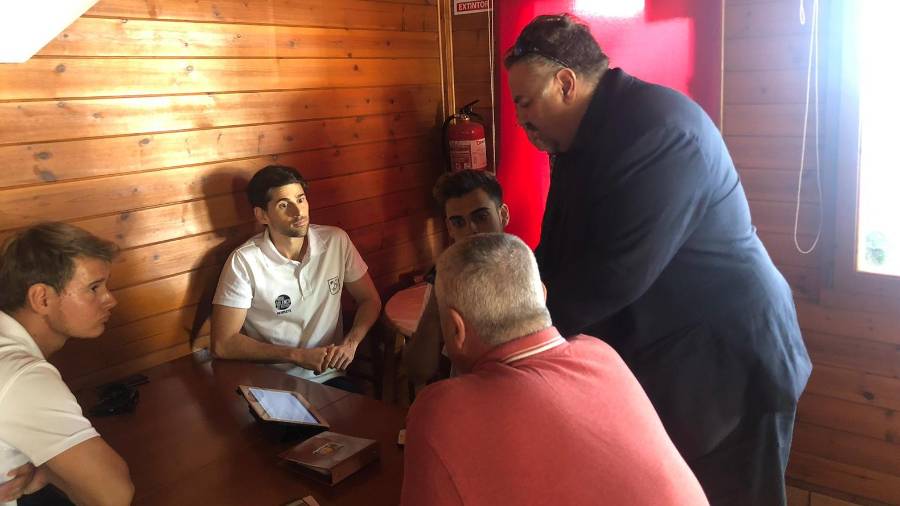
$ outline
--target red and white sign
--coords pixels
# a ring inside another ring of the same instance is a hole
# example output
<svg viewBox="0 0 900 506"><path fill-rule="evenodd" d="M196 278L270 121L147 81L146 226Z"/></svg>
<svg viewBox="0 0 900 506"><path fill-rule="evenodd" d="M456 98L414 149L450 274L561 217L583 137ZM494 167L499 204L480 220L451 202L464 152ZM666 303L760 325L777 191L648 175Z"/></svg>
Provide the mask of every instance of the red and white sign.
<svg viewBox="0 0 900 506"><path fill-rule="evenodd" d="M454 0L454 15L477 13L478 12L486 12L492 10L491 0Z"/></svg>

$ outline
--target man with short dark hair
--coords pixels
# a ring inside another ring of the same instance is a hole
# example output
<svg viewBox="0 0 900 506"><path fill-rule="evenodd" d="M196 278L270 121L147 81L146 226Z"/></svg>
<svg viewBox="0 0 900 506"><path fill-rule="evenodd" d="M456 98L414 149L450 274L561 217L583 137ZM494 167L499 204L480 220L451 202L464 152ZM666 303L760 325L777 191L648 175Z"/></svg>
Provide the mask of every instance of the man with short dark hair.
<svg viewBox="0 0 900 506"><path fill-rule="evenodd" d="M444 212L447 229L452 240L459 241L473 234L491 232L502 232L509 221L509 209L503 201L502 187L491 173L481 170L468 169L442 175L433 188L433 197ZM418 326L404 348L404 363L409 379L418 386L449 375L449 363L442 353L443 345L438 318L437 305L432 291L429 295ZM427 282L434 284L434 270L425 277Z"/></svg>
<svg viewBox="0 0 900 506"><path fill-rule="evenodd" d="M614 347L634 372L656 408L670 436L696 474L713 505L777 505L786 503L784 480L797 402L812 368L801 337L790 288L771 261L752 224L748 202L719 130L699 106L676 91L638 80L618 68L609 69L609 61L585 25L569 15L537 17L523 30L504 60L519 122L534 145L551 154L552 174L537 258L548 293L548 307L563 336L585 333L603 338Z"/></svg>
<svg viewBox="0 0 900 506"><path fill-rule="evenodd" d="M62 223L44 223L21 231L6 242L0 254L0 482L7 480L6 472L19 467L25 478L15 480L18 490L8 491L12 483L0 488L14 500L24 494L35 492L48 482L60 489L76 504L95 505L130 505L133 489L126 463L99 435L82 413L81 408L56 369L46 359L64 346L69 339L91 339L102 335L116 301L107 286L111 262L116 252L116 246L76 227Z"/></svg>
<svg viewBox="0 0 900 506"><path fill-rule="evenodd" d="M299 377L353 391L359 389L343 375L353 360L359 345L380 314L381 302L364 262L345 232L335 227L310 224L306 182L294 168L271 164L258 171L248 183L247 194L257 221L266 226L266 230L250 239L231 254L223 269L213 301L211 324L211 350L217 358L250 360L286 364L290 373ZM342 327L341 295L345 286L358 304L352 328L345 334Z"/></svg>
<svg viewBox="0 0 900 506"><path fill-rule="evenodd" d="M438 261L436 289L440 320L447 351L459 375L424 388L408 414L402 496L403 505L515 505L519 504L695 506L707 505L702 489L672 443L638 382L615 352L602 341L583 335L565 341L553 326L544 302L543 289L532 251L519 239L507 234L487 233L467 237L447 249Z"/></svg>

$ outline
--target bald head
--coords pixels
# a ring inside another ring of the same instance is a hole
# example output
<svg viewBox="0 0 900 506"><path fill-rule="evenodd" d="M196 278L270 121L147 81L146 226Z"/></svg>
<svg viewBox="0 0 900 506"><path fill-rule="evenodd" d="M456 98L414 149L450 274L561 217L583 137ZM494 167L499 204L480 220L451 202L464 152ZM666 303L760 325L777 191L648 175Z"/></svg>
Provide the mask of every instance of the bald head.
<svg viewBox="0 0 900 506"><path fill-rule="evenodd" d="M436 294L441 311L453 310L459 313L470 332L476 334L486 345L495 346L516 338L542 330L552 325L549 313L546 308L538 268L532 252L518 237L501 233L475 235L458 242L446 250L437 263Z"/></svg>

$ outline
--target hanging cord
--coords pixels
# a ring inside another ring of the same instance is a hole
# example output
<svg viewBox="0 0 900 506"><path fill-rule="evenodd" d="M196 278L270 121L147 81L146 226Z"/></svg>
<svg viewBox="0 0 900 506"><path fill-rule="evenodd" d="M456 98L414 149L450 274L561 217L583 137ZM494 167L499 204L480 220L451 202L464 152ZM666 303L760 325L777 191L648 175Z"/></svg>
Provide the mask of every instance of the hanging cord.
<svg viewBox="0 0 900 506"><path fill-rule="evenodd" d="M816 247L820 238L824 219L823 214L823 205L819 151L819 63L818 35L819 27L819 0L812 0L812 18L810 28L810 41L808 62L806 95L801 146L801 154L793 237L795 246L798 252L805 255L811 253ZM815 238L807 250L799 245L798 233L803 180L806 158L807 128L809 120L810 98L810 90L813 86L815 91L814 100L815 112L814 146L816 179L818 195L818 204L819 218ZM804 0L800 0L799 15L800 23L806 25L806 14L804 6Z"/></svg>
<svg viewBox="0 0 900 506"><path fill-rule="evenodd" d="M495 95L495 68L494 53L495 49L494 32L494 4L488 12L489 59L490 82L491 104L491 138L492 142L491 147L493 171L496 175L498 162L497 157L496 126L496 116L497 108L495 105L496 96Z"/></svg>

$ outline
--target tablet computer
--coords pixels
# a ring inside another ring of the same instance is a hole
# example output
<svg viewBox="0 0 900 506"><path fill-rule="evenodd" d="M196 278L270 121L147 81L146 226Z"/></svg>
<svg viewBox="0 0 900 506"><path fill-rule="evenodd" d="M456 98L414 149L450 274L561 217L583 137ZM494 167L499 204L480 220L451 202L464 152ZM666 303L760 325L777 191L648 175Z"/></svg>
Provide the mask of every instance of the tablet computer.
<svg viewBox="0 0 900 506"><path fill-rule="evenodd" d="M328 430L330 426L317 410L298 392L271 389L252 386L241 385L238 390L246 400L255 414L264 421L312 427L318 427Z"/></svg>

